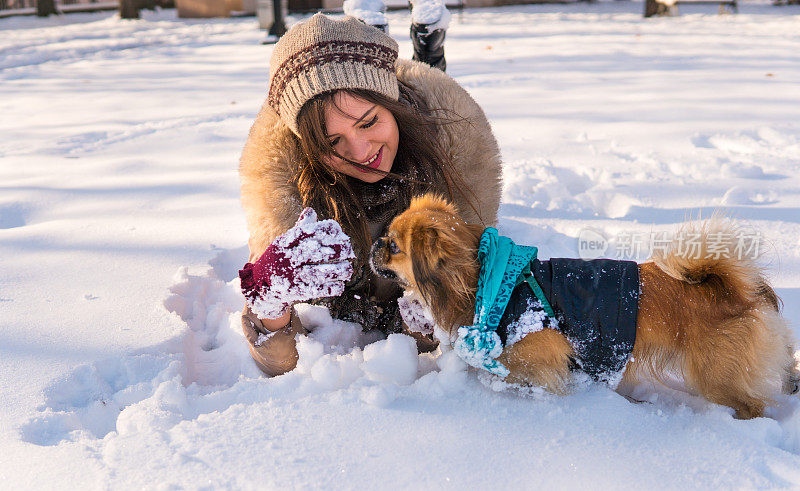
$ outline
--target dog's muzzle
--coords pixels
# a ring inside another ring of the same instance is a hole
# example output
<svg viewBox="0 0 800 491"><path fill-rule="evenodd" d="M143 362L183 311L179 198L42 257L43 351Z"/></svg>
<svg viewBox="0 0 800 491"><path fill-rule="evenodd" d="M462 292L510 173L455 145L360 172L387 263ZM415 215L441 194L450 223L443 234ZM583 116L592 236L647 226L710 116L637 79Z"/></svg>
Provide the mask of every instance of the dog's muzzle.
<svg viewBox="0 0 800 491"><path fill-rule="evenodd" d="M388 247L388 242L386 238L382 237L376 240L371 247L369 261L370 267L375 274L383 278L391 280L398 280L397 274L385 267L386 258L388 254L387 245Z"/></svg>

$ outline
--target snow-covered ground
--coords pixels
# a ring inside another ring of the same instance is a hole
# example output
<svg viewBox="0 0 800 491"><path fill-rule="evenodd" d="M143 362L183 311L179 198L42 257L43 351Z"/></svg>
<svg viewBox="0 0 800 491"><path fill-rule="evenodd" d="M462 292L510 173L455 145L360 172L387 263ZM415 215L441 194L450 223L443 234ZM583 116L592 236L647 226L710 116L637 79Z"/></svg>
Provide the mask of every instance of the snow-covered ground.
<svg viewBox="0 0 800 491"><path fill-rule="evenodd" d="M407 337L395 336L364 348L350 325L331 321L323 310L305 309L304 316L321 327L312 337L301 339L300 367L285 376L267 380L252 365L239 325L240 296L236 272L246 259L246 229L238 201L237 158L252 120L265 96L270 46L262 46L255 19L181 20L168 10L123 23L111 13L0 20L0 486L4 488L429 488L611 488L800 487L800 398L782 398L766 419L734 420L730 410L671 389L642 390L646 403L634 404L601 386L581 386L569 397L509 391L477 376L450 354L417 357ZM686 217L721 209L760 230L765 260L796 333L800 324L800 8L744 3L738 15L717 16L715 6L681 7L681 17L642 19L640 2L603 2L594 4L522 6L454 13L446 43L448 70L485 108L502 148L506 169L500 231L523 243L538 245L542 256L577 256L577 238L589 227L609 241L609 257L626 253L625 239L673 229ZM407 10L387 14L403 56L410 57Z"/></svg>

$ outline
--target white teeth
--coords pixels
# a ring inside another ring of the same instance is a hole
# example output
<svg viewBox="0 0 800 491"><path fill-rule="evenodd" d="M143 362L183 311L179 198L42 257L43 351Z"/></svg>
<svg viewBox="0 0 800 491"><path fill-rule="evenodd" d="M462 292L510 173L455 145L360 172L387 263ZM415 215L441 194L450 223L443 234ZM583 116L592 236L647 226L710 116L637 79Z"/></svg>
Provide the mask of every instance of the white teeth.
<svg viewBox="0 0 800 491"><path fill-rule="evenodd" d="M367 161L362 164L363 165L368 165L374 162L377 158L379 153L376 153L374 156Z"/></svg>

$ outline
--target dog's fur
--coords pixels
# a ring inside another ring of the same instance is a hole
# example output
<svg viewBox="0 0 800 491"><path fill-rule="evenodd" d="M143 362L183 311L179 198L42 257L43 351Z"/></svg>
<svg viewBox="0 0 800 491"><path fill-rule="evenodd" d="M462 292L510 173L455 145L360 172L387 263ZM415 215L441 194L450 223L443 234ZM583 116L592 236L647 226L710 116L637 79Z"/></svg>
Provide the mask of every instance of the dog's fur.
<svg viewBox="0 0 800 491"><path fill-rule="evenodd" d="M780 301L753 259L724 257L709 260L709 236L734 238L735 226L731 221L715 219L698 225L687 225L685 232L700 233L701 249L695 258L679 256L676 245L666 253L639 265L640 285L636 338L632 356L626 367L620 387L628 387L645 378L663 381L669 372L682 373L686 386L713 402L732 407L739 418L760 417L778 393L796 393L800 376L793 355L793 341L788 326L780 314ZM483 227L463 222L453 206L440 198L428 195L414 199L409 209L394 219L387 235L374 244L371 260L374 270L385 273L393 272L404 285L424 299L439 326L448 330L472 323L479 270L477 251ZM541 386L555 393L564 393L571 377L570 362L575 353L564 335L553 329L545 328L506 348L498 359L510 370L508 381ZM732 242L728 250L733 251L736 244Z"/></svg>

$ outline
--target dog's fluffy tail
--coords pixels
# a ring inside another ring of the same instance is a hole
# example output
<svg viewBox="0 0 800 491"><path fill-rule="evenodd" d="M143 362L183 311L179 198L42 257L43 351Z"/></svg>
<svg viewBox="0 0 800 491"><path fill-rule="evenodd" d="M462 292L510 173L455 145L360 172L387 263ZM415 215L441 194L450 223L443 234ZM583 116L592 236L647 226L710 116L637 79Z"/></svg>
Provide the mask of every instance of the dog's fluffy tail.
<svg viewBox="0 0 800 491"><path fill-rule="evenodd" d="M796 393L800 387L800 376L794 356L794 343L788 327L780 314L781 301L766 279L763 270L758 264L758 255L762 250L761 237L725 218L715 217L705 221L687 223L681 227L668 248L660 253L656 252L652 258L658 267L667 274L678 280L695 285L708 293L709 297L714 299L715 309L730 319L753 318L761 327L755 337L760 338L765 352L770 353L782 383L781 391L785 393Z"/></svg>
<svg viewBox="0 0 800 491"><path fill-rule="evenodd" d="M662 271L679 280L692 284L702 285L719 293L718 302L735 306L748 306L765 301L776 309L780 310L779 298L765 280L762 268L757 263L757 256L761 250L760 237L756 234L738 226L730 220L722 218L714 218L701 222L690 222L681 227L668 248L655 252L652 259Z"/></svg>

